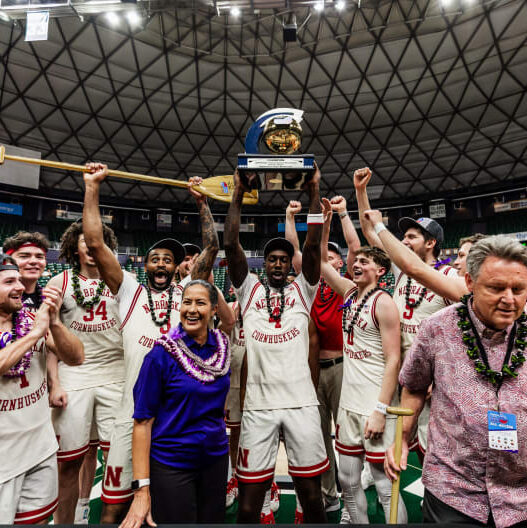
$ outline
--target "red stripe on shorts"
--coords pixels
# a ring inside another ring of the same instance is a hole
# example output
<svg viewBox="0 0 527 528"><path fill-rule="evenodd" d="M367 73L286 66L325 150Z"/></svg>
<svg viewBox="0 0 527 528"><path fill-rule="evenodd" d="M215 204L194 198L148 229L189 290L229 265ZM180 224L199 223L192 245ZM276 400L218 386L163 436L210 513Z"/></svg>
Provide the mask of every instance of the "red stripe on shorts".
<svg viewBox="0 0 527 528"><path fill-rule="evenodd" d="M348 446L338 441L335 442L335 447L338 452L345 455L352 456L361 456L366 452L362 446Z"/></svg>
<svg viewBox="0 0 527 528"><path fill-rule="evenodd" d="M326 459L320 463L310 466L289 466L288 471L291 476L306 477L311 477L319 475L329 469L329 460L326 456Z"/></svg>
<svg viewBox="0 0 527 528"><path fill-rule="evenodd" d="M58 503L58 496L53 502L44 507L28 512L17 513L14 520L14 524L35 524L40 522L46 519L57 509Z"/></svg>
<svg viewBox="0 0 527 528"><path fill-rule="evenodd" d="M372 452L366 451L366 461L370 462L371 463L383 463L385 458L385 452Z"/></svg>
<svg viewBox="0 0 527 528"><path fill-rule="evenodd" d="M57 461L60 462L74 460L79 458L83 456L89 449L89 442L88 444L78 449L69 451L57 451Z"/></svg>

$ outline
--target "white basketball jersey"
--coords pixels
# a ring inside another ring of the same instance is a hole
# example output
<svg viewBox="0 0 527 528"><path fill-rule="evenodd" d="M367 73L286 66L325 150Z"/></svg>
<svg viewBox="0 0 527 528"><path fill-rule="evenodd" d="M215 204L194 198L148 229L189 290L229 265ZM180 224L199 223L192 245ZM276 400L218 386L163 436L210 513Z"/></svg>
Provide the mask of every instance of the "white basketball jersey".
<svg viewBox="0 0 527 528"><path fill-rule="evenodd" d="M62 276L62 292L63 302L61 307L60 316L63 323L68 329L80 339L84 346L85 361L80 365L69 366L59 361L59 377L62 387L66 390L77 390L120 382L124 381L124 362L122 336L119 328L120 322L117 301L107 286L103 290L100 301L96 305L89 309L79 306L75 300L71 271L63 271ZM79 284L81 292L86 300L93 298L100 283L100 279L91 279L79 274Z"/></svg>
<svg viewBox="0 0 527 528"><path fill-rule="evenodd" d="M45 340L41 338L34 346L29 368L22 377L9 378L0 374L0 442L2 458L0 465L0 484L9 480L37 465L57 451L58 446L51 420L51 413L48 401Z"/></svg>
<svg viewBox="0 0 527 528"><path fill-rule="evenodd" d="M376 316L376 308L379 297L388 294L382 291L378 291L371 296L364 305L355 324L351 333L343 331L344 358L342 388L340 402L340 406L349 411L368 416L372 413L379 398L386 364L382 346L381 334ZM349 327L357 309L361 302L356 303L356 287L346 293L344 301L352 300L351 310L346 312L345 327ZM398 401L397 390L392 399L391 405L396 406Z"/></svg>
<svg viewBox="0 0 527 528"><path fill-rule="evenodd" d="M231 363L230 390L240 390L240 377L243 360L246 350L245 339L245 335L243 326L240 322L239 317L237 317L236 322L231 332L230 338L231 348ZM239 303L237 301L231 306L235 312Z"/></svg>
<svg viewBox="0 0 527 528"><path fill-rule="evenodd" d="M401 272L398 277L395 285L393 298L399 311L401 327L401 355L405 354L410 347L416 335L422 321L441 309L451 304L449 300L441 297L428 289L419 307L412 308L407 305L405 295L408 276ZM417 301L424 288L412 278L410 289L410 300ZM449 266L444 266L439 272L449 277L458 277L457 270Z"/></svg>
<svg viewBox="0 0 527 528"><path fill-rule="evenodd" d="M186 283L190 281L190 275L174 287L172 296L170 320L162 326L157 326L152 320L146 287L142 286L128 273L124 272L123 281L116 297L119 304L119 311L122 323L121 327L123 338L125 370L125 380L121 405L116 418L116 422L132 421L134 407L133 390L145 356L153 347L156 340L167 333L180 322L180 306L183 289ZM169 293L168 289L162 292L151 290L154 313L157 320L163 320L166 316L168 307Z"/></svg>
<svg viewBox="0 0 527 528"><path fill-rule="evenodd" d="M252 410L292 408L319 404L312 381L308 363L309 347L308 325L311 307L319 284L311 286L301 274L290 284L284 288L285 304L280 322L271 320L267 307L265 288L253 275L248 274L240 288L235 290L241 306L247 351L247 361L248 373L244 409ZM270 305L274 314L279 313L281 296L278 290L271 289L270 298Z"/></svg>

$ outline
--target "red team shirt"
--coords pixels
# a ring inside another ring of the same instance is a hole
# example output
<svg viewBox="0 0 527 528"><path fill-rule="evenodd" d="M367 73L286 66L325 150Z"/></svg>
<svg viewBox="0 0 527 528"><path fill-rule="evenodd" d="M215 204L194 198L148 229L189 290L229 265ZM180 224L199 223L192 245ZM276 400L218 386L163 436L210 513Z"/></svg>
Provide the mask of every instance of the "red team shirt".
<svg viewBox="0 0 527 528"><path fill-rule="evenodd" d="M311 311L311 316L316 326L319 338L320 348L326 350L335 350L342 351L343 347L342 326L342 312L338 309L343 303L343 298L335 292L325 283L321 281L316 294Z"/></svg>

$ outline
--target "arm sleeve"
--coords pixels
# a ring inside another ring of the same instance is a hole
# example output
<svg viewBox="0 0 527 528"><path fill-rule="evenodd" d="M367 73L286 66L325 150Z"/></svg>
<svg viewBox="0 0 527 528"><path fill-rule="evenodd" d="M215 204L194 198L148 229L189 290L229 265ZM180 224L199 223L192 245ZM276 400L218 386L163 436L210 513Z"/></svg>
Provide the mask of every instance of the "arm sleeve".
<svg viewBox="0 0 527 528"><path fill-rule="evenodd" d="M250 273L248 273L243 282L239 288L235 288L235 293L240 305L240 309L243 313L246 308L247 308L247 304L250 300L251 293L255 285L260 281Z"/></svg>
<svg viewBox="0 0 527 528"><path fill-rule="evenodd" d="M302 273L301 273L296 277L295 281L298 285L299 291L303 298L309 310L311 310L312 305L314 301L319 285L319 282L314 285L309 284Z"/></svg>
<svg viewBox="0 0 527 528"><path fill-rule="evenodd" d="M424 320L421 324L417 335L404 359L402 367L399 376L399 384L406 387L411 391L426 391L433 381L434 365L434 346L442 341L435 336L434 337L433 324L430 320Z"/></svg>
<svg viewBox="0 0 527 528"><path fill-rule="evenodd" d="M159 411L161 403L164 381L164 375L165 369L160 360L158 352L158 347L155 347L144 359L135 385L133 390L134 402L134 419L147 419L155 417Z"/></svg>

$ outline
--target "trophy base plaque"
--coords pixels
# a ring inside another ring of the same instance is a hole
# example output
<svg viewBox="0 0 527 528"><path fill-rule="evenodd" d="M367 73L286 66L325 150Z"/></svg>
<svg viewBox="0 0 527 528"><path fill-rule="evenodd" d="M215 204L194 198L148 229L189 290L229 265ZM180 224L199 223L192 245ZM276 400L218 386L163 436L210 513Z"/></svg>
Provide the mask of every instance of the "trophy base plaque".
<svg viewBox="0 0 527 528"><path fill-rule="evenodd" d="M312 176L315 170L314 161L314 155L310 154L292 155L252 154L245 153L238 155L238 171L242 180L246 186L252 189L265 190L299 190L307 183ZM256 177L249 180L246 175L250 173L255 173Z"/></svg>

